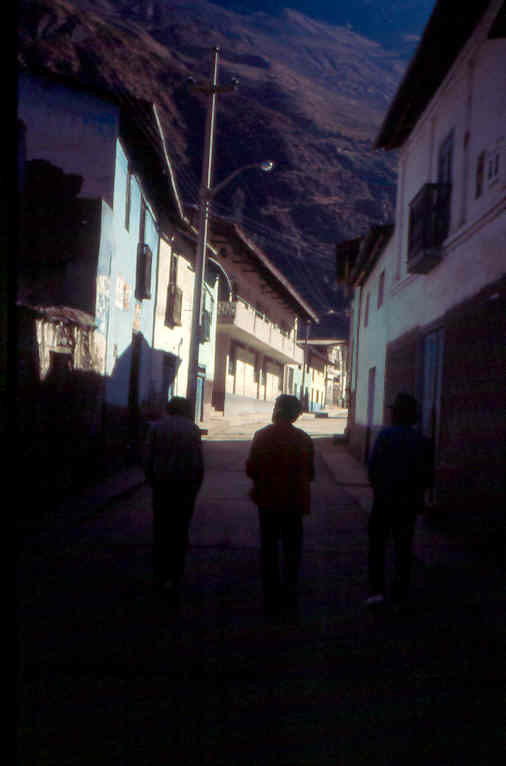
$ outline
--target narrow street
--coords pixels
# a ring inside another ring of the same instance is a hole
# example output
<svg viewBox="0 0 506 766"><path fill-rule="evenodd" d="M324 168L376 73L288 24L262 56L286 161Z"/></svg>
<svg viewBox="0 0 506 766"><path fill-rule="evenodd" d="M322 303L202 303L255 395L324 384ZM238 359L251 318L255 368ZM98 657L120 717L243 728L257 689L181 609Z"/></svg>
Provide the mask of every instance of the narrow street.
<svg viewBox="0 0 506 766"><path fill-rule="evenodd" d="M236 439L205 442L206 478L195 512L183 602L177 610L151 589L151 533L150 488L144 484L50 544L26 546L20 560L18 587L20 650L20 764L218 764L395 764L400 762L446 764L465 758L474 764L490 764L503 739L504 623L498 592L454 593L455 577L427 572L419 562L415 569L414 599L417 609L411 617L399 617L384 609L371 614L362 607L366 589L367 515L343 489L337 486L321 455L317 454L312 516L306 518L299 622L270 622L263 617L258 566L258 535L256 511L247 494L250 484L242 469L250 443Z"/></svg>

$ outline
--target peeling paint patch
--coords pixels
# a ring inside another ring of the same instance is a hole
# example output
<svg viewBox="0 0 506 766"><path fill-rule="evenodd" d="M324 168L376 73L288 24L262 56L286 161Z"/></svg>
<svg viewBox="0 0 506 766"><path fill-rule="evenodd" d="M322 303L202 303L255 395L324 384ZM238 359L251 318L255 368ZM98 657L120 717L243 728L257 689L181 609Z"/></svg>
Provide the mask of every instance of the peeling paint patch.
<svg viewBox="0 0 506 766"><path fill-rule="evenodd" d="M98 275L97 280L96 307L96 318L97 328L99 332L106 336L107 334L107 321L110 299L110 277L106 275Z"/></svg>
<svg viewBox="0 0 506 766"><path fill-rule="evenodd" d="M136 302L134 312L133 331L136 332L140 331L141 327L142 307L141 303Z"/></svg>
<svg viewBox="0 0 506 766"><path fill-rule="evenodd" d="M115 306L121 310L128 311L130 306L132 291L130 287L126 281L119 275L116 280L115 302Z"/></svg>
<svg viewBox="0 0 506 766"><path fill-rule="evenodd" d="M95 360L96 371L103 375L106 373L106 337L101 333L96 330L93 334L92 343L92 355Z"/></svg>

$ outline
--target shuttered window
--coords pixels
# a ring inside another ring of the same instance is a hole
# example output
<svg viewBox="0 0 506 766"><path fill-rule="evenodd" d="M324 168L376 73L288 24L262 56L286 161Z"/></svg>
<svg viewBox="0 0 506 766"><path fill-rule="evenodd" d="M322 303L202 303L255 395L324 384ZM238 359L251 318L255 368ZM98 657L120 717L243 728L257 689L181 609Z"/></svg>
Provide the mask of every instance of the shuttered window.
<svg viewBox="0 0 506 766"><path fill-rule="evenodd" d="M378 290L378 294L377 309L381 308L384 298L385 271L383 270L380 275L379 280Z"/></svg>
<svg viewBox="0 0 506 766"><path fill-rule="evenodd" d="M167 291L167 296L165 320L165 325L170 327L177 326L181 326L182 322L182 298L183 294L181 289L175 284L169 283Z"/></svg>
<svg viewBox="0 0 506 766"><path fill-rule="evenodd" d="M211 312L205 309L202 313L202 322L200 330L200 342L202 343L210 341L211 329Z"/></svg>
<svg viewBox="0 0 506 766"><path fill-rule="evenodd" d="M147 244L140 242L138 246L137 259L137 269L136 290L135 295L138 300L150 299L151 297L152 254L151 248Z"/></svg>
<svg viewBox="0 0 506 766"><path fill-rule="evenodd" d="M228 374L235 377L236 367L236 349L234 345L231 345L228 357Z"/></svg>

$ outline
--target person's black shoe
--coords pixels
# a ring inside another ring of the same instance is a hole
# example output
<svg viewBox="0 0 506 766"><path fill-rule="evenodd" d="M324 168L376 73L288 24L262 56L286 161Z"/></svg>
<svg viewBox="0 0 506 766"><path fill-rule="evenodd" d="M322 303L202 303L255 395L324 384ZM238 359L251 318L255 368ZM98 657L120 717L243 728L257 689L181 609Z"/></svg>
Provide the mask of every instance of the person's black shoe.
<svg viewBox="0 0 506 766"><path fill-rule="evenodd" d="M278 617L281 611L280 604L278 600L266 600L264 603L264 615L267 617Z"/></svg>
<svg viewBox="0 0 506 766"><path fill-rule="evenodd" d="M376 593L367 598L364 602L364 606L367 608L375 608L384 604L385 598L383 593Z"/></svg>
<svg viewBox="0 0 506 766"><path fill-rule="evenodd" d="M401 600L394 600L391 607L392 613L397 616L406 617L413 616L415 612L414 607L409 603L407 599L403 599Z"/></svg>

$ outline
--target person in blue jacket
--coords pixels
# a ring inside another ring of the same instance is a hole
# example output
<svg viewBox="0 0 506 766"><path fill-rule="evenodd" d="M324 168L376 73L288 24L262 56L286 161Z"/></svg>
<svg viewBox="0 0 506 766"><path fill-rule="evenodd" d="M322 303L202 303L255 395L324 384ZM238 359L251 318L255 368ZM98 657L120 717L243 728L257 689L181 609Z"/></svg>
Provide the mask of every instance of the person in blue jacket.
<svg viewBox="0 0 506 766"><path fill-rule="evenodd" d="M368 573L370 596L366 602L367 606L382 603L385 598L385 549L389 534L393 536L395 562L391 596L394 603L403 604L408 597L411 577L413 536L417 514L424 512L424 492L432 483L432 450L430 441L413 428L418 420L418 402L408 393L399 393L392 406L392 426L382 428L374 444L368 464L368 476L373 489L374 499L368 525L369 548L368 555Z"/></svg>

